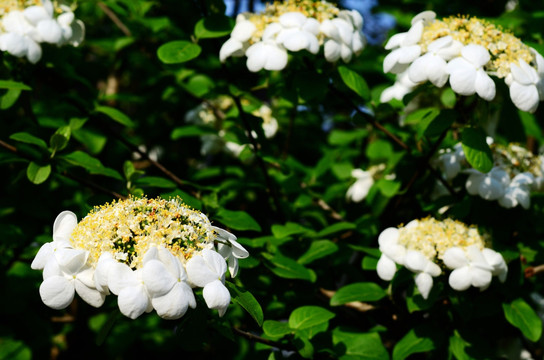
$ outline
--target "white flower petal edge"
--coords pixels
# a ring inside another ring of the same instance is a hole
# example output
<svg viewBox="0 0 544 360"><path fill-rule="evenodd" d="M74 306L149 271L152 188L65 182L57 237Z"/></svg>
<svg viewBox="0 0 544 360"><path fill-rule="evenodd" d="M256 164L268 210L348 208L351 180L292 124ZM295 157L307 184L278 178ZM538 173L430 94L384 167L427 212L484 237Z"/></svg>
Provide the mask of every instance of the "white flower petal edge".
<svg viewBox="0 0 544 360"><path fill-rule="evenodd" d="M374 182L371 172L360 169L355 169L351 171L351 176L357 180L348 188L346 195L346 199L350 201L356 202L360 202L365 199L369 192Z"/></svg>
<svg viewBox="0 0 544 360"><path fill-rule="evenodd" d="M239 266L238 265L238 259L243 259L249 257L249 252L241 245L235 240L237 240L236 236L229 232L223 229L213 226L214 231L218 234L218 239L219 239L217 247L219 254L221 254L228 263L228 268L231 275L234 278L237 274Z"/></svg>

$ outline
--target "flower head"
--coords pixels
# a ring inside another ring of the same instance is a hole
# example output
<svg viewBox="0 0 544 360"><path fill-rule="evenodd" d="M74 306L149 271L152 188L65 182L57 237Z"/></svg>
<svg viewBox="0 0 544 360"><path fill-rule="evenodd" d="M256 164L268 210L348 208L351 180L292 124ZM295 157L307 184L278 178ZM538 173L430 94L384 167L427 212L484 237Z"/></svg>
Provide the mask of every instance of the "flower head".
<svg viewBox="0 0 544 360"><path fill-rule="evenodd" d="M40 43L48 43L60 46L66 44L78 46L84 38L85 26L80 20L76 20L71 8L65 5L60 5L50 0L11 0L0 3L0 49L18 57L25 57L32 63L36 63L42 57L42 51Z"/></svg>
<svg viewBox="0 0 544 360"><path fill-rule="evenodd" d="M250 71L256 72L262 69L269 70L282 70L288 64L288 51L292 52L307 51L313 54L317 54L323 44L324 54L327 61L334 62L340 59L348 63L354 55L358 55L364 48L366 41L362 33L363 18L357 11L340 10L332 4L325 1L295 0L289 0L283 2L277 1L267 5L264 11L260 14L246 13L237 15L236 24L230 37L223 45L220 50L220 60L224 61L229 57L247 56L247 66Z"/></svg>
<svg viewBox="0 0 544 360"><path fill-rule="evenodd" d="M145 312L156 310L158 315L166 319L176 319L184 315L188 308L197 306L191 287L198 286L206 287L199 280L203 275L197 270L187 268L193 258L213 258L215 277L222 283L213 285L214 291L205 291L205 299L211 308L220 308L220 315L224 314L231 298L223 284L227 267L226 258L232 263L231 257L243 258L249 255L245 249L235 241L236 237L225 230L212 226L205 215L184 205L180 198L164 199L130 198L94 208L79 224L75 215L68 211L61 212L54 224L53 242L42 245L32 264L32 269L43 269L44 281L40 287L40 294L45 304L55 309L62 309L70 304L76 291L88 304L99 307L110 292L118 296L118 305L123 314L133 319ZM236 263L231 274L235 276L238 267ZM221 248L216 248L216 242L221 242ZM224 247L232 249L229 255ZM227 255L219 255L218 250ZM215 298L220 293L220 299Z"/></svg>
<svg viewBox="0 0 544 360"><path fill-rule="evenodd" d="M510 89L510 96L514 104L523 111L534 112L540 100L544 99L543 85L544 81L544 58L513 35L485 20L466 16L436 19L434 12L426 11L416 16L409 31L397 34L390 38L385 48L391 51L384 60L384 72L399 74L407 71L411 81L418 83L429 81L438 87L444 86L448 80L453 91L461 95L469 96L475 94L488 101L494 100L495 94L495 85L490 75L504 80Z"/></svg>
<svg viewBox="0 0 544 360"><path fill-rule="evenodd" d="M453 272L450 276L450 283L455 290L465 290L471 284L481 288L488 287L492 275L499 275L502 282L506 274L506 265L500 254L486 248L484 239L475 227L468 227L460 222L449 219L441 221L431 218L426 218L419 220L413 220L405 226L398 228L388 228L383 231L378 238L379 248L382 254L378 262L377 269L378 276L384 280L392 280L396 272L396 264L401 265L416 274L415 279L416 285L423 298L427 298L433 285L433 277L438 277L442 272L441 266L444 265L452 269L475 266L487 273L483 275L472 270ZM451 254L458 255L459 261L451 261ZM463 286L457 286L461 280Z"/></svg>

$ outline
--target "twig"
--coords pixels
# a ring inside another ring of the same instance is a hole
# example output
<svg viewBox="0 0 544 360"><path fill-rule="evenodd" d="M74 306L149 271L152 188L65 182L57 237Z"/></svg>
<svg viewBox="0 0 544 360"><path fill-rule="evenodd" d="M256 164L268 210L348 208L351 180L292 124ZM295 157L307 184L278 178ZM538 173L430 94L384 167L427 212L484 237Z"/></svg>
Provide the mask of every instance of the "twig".
<svg viewBox="0 0 544 360"><path fill-rule="evenodd" d="M105 3L100 1L97 5L112 21L123 33L124 35L128 37L132 36L131 32L128 28L119 18Z"/></svg>
<svg viewBox="0 0 544 360"><path fill-rule="evenodd" d="M347 307L354 309L360 312L367 312L367 311L375 309L376 307L370 304L359 301L352 301L354 302L345 303L344 306ZM331 299L337 291L327 290L323 288L319 288L320 292L328 298Z"/></svg>
<svg viewBox="0 0 544 360"><path fill-rule="evenodd" d="M544 273L544 264L536 266L533 267L531 266L527 268L526 268L524 272L525 278L528 278Z"/></svg>
<svg viewBox="0 0 544 360"><path fill-rule="evenodd" d="M257 342L273 347L284 350L292 351L296 351L295 347L288 344L284 344L279 342L268 339L263 338L259 336L242 330L236 327L233 327L234 332L248 339L249 340Z"/></svg>
<svg viewBox="0 0 544 360"><path fill-rule="evenodd" d="M127 199L127 197L116 192L103 187L97 184L86 179L75 176L75 175L65 172L63 173L59 175L61 175L68 178L78 182L90 188L95 190L106 194L116 198L119 199Z"/></svg>
<svg viewBox="0 0 544 360"><path fill-rule="evenodd" d="M247 135L253 148L253 151L265 179L266 184L268 191L271 196L274 203L276 209L276 213L279 218L283 223L284 219L279 200L279 196L275 187L272 182L267 170L266 166L262 158L259 153L258 144L252 133L252 129L241 104L240 98L236 96L232 96L238 110L240 118L246 130Z"/></svg>

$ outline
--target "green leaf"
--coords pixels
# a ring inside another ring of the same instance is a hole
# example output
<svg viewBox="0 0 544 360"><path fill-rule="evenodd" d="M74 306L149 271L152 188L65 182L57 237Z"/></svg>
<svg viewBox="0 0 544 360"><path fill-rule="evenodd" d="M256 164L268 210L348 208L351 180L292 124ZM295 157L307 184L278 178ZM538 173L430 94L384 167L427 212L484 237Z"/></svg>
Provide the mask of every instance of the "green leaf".
<svg viewBox="0 0 544 360"><path fill-rule="evenodd" d="M2 96L0 103L0 109L4 110L8 109L13 106L19 97L21 93L21 89L9 89L7 93Z"/></svg>
<svg viewBox="0 0 544 360"><path fill-rule="evenodd" d="M538 341L542 334L542 321L537 314L521 297L508 304L504 302L502 305L504 314L508 322L520 330L526 338L534 342Z"/></svg>
<svg viewBox="0 0 544 360"><path fill-rule="evenodd" d="M378 259L372 256L365 256L362 261L362 269L365 270L376 270L377 267Z"/></svg>
<svg viewBox="0 0 544 360"><path fill-rule="evenodd" d="M129 117L119 110L111 107L105 106L97 106L95 109L96 112L98 112L102 113L106 115L113 120L125 126L130 127L134 127L135 125L134 123Z"/></svg>
<svg viewBox="0 0 544 360"><path fill-rule="evenodd" d="M202 74L198 74L191 77L187 83L182 84L183 88L196 97L202 97L208 93L216 85L211 78Z"/></svg>
<svg viewBox="0 0 544 360"><path fill-rule="evenodd" d="M260 305L253 295L248 291L244 291L239 288L234 284L227 281L225 283L230 292L232 301L238 304L248 312L261 328L264 318L263 311Z"/></svg>
<svg viewBox="0 0 544 360"><path fill-rule="evenodd" d="M399 191L401 187L401 183L398 181L382 179L380 179L375 184L383 195L387 197L392 197L396 195Z"/></svg>
<svg viewBox="0 0 544 360"><path fill-rule="evenodd" d="M170 188L175 188L177 184L170 180L161 177L149 176L144 176L134 181L134 184L138 186L145 187Z"/></svg>
<svg viewBox="0 0 544 360"><path fill-rule="evenodd" d="M386 292L378 285L374 283L368 282L360 282L347 285L339 289L332 297L330 301L330 305L333 306L343 305L344 304L355 301L377 301L381 299L386 296Z"/></svg>
<svg viewBox="0 0 544 360"><path fill-rule="evenodd" d="M450 352L454 355L457 360L471 360L472 358L466 352L466 347L470 347L470 343L461 338L456 330L454 334L449 339L449 348Z"/></svg>
<svg viewBox="0 0 544 360"><path fill-rule="evenodd" d="M260 232L261 228L259 224L250 215L243 211L233 211L225 209L220 209L214 217L223 224L232 229L241 231L248 230L256 231Z"/></svg>
<svg viewBox="0 0 544 360"><path fill-rule="evenodd" d="M209 127L193 125L178 127L173 130L171 134L171 139L176 140L180 138L191 137L196 137L208 134L216 134L217 131Z"/></svg>
<svg viewBox="0 0 544 360"><path fill-rule="evenodd" d="M180 40L182 41L172 41L162 45L157 51L158 58L165 64L177 64L189 61L199 56L201 50L200 46L191 42Z"/></svg>
<svg viewBox="0 0 544 360"><path fill-rule="evenodd" d="M431 137L436 137L441 135L445 131L451 127L454 122L456 118L456 112L453 110L441 110L439 114L433 119L430 122L424 131L424 135Z"/></svg>
<svg viewBox="0 0 544 360"><path fill-rule="evenodd" d="M311 231L311 230L302 226L297 223L288 222L284 225L273 225L271 228L272 234L278 239L287 237L298 234L304 234Z"/></svg>
<svg viewBox="0 0 544 360"><path fill-rule="evenodd" d="M318 240L312 242L309 249L298 259L298 263L305 265L310 263L316 260L336 252L338 250L338 246L330 240Z"/></svg>
<svg viewBox="0 0 544 360"><path fill-rule="evenodd" d="M116 171L112 169L103 166L101 162L97 159L86 153L81 151L76 151L62 157L66 161L73 165L82 167L86 169L91 174L101 175L111 177L123 181L123 177Z"/></svg>
<svg viewBox="0 0 544 360"><path fill-rule="evenodd" d="M231 33L234 25L233 19L227 16L223 15L213 15L201 19L197 22L194 29L194 33L196 37L200 39L205 38L216 38L225 36Z"/></svg>
<svg viewBox="0 0 544 360"><path fill-rule="evenodd" d="M367 84L363 77L358 74L354 71L343 65L338 67L338 71L342 79L347 86L356 93L364 100L370 100L370 92Z"/></svg>
<svg viewBox="0 0 544 360"><path fill-rule="evenodd" d="M376 333L364 333L356 332L341 328L335 328L332 332L332 339L335 351L340 360L389 360L389 355L381 340L380 336Z"/></svg>
<svg viewBox="0 0 544 360"><path fill-rule="evenodd" d="M312 344L307 337L303 336L295 336L294 340L293 338L293 343L295 347L301 356L302 357L306 359L310 359L313 358L314 348Z"/></svg>
<svg viewBox="0 0 544 360"><path fill-rule="evenodd" d="M51 165L40 166L34 162L30 162L27 168L27 176L30 181L35 184L40 184L47 180L47 179L51 173Z"/></svg>
<svg viewBox="0 0 544 360"><path fill-rule="evenodd" d="M486 141L486 135L481 129L471 128L465 128L461 135L462 148L468 161L473 168L481 172L486 173L492 169L493 165L493 158L492 153Z"/></svg>
<svg viewBox="0 0 544 360"><path fill-rule="evenodd" d="M10 139L29 144L37 145L39 147L43 149L47 149L48 148L47 143L43 140L37 137L25 132L19 132L11 135L10 134Z"/></svg>
<svg viewBox="0 0 544 360"><path fill-rule="evenodd" d="M316 278L315 272L305 267L294 260L286 257L282 255L278 252L275 253L277 254L273 255L267 253L263 253L262 256L270 261L273 266L269 268L273 273L280 277L290 279L299 279L308 281L315 282Z"/></svg>
<svg viewBox="0 0 544 360"><path fill-rule="evenodd" d="M368 131L364 129L358 129L346 131L347 130L338 130L336 129L331 131L328 140L329 144L335 146L348 145L354 141L365 137L368 135Z"/></svg>
<svg viewBox="0 0 544 360"><path fill-rule="evenodd" d="M282 322L271 320L266 320L263 324L263 330L266 335L271 337L274 338L280 338L292 332L292 330L286 322Z"/></svg>
<svg viewBox="0 0 544 360"><path fill-rule="evenodd" d="M339 222L341 223L336 223L325 228L318 232L315 236L315 237L322 238L327 237L333 234L341 232L345 232L347 231L356 229L356 225L354 223L344 222Z"/></svg>
<svg viewBox="0 0 544 360"><path fill-rule="evenodd" d="M403 360L412 354L417 353L427 352L436 348L435 342L432 338L428 336L428 331L417 331L420 330L416 328L409 331L395 346L393 350L393 360Z"/></svg>
<svg viewBox="0 0 544 360"><path fill-rule="evenodd" d="M366 153L367 157L371 160L377 161L381 161L386 160L393 156L393 148L391 144L387 141L383 140L377 140L370 143L366 148Z"/></svg>
<svg viewBox="0 0 544 360"><path fill-rule="evenodd" d="M0 340L0 359L9 360L31 360L33 357L32 351L23 341L19 340L15 340L11 338L2 337Z"/></svg>
<svg viewBox="0 0 544 360"><path fill-rule="evenodd" d="M13 89L20 90L24 90L28 91L33 89L23 83L13 81L9 80L0 80L0 89L6 89L10 90Z"/></svg>
<svg viewBox="0 0 544 360"><path fill-rule="evenodd" d="M289 318L289 325L292 329L301 330L306 329L320 325L324 323L328 323L329 320L335 317L334 313L321 307L315 306L304 306L296 309L292 312Z"/></svg>

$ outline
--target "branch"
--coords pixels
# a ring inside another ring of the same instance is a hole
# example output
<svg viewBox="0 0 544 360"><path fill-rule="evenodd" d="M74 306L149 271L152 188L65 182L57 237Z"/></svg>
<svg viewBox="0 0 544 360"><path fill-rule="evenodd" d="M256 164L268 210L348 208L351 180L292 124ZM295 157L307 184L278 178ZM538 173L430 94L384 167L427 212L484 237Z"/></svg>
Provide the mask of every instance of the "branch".
<svg viewBox="0 0 544 360"><path fill-rule="evenodd" d="M128 28L117 16L105 3L100 1L97 5L112 21L123 33L124 35L128 37L132 36L131 32Z"/></svg>
<svg viewBox="0 0 544 360"><path fill-rule="evenodd" d="M237 108L244 127L253 149L253 151L265 180L268 192L271 196L274 203L276 209L276 213L279 219L283 222L284 218L282 213L280 204L279 200L279 196L275 187L272 182L267 170L266 166L263 160L258 151L258 144L256 140L253 136L251 127L241 104L240 98L236 96L232 96Z"/></svg>
<svg viewBox="0 0 544 360"><path fill-rule="evenodd" d="M527 267L524 272L525 278L529 278L544 273L544 264L540 265Z"/></svg>
<svg viewBox="0 0 544 360"><path fill-rule="evenodd" d="M263 338L259 336L242 330L236 327L233 327L234 332L248 339L249 340L257 342L273 347L284 350L291 351L296 351L296 348L288 344L284 344L279 342L268 339Z"/></svg>

